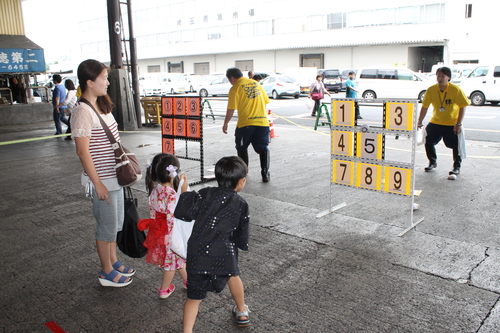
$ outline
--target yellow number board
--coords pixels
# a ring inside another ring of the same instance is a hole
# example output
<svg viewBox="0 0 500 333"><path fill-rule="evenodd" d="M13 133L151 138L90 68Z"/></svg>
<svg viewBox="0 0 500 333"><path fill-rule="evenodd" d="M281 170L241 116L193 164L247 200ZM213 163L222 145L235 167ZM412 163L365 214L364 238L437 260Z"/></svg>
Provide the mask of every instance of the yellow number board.
<svg viewBox="0 0 500 333"><path fill-rule="evenodd" d="M411 176L412 170L403 168L391 167L385 167L385 174L384 191L387 192L405 195L411 195Z"/></svg>
<svg viewBox="0 0 500 333"><path fill-rule="evenodd" d="M333 160L333 165L332 182L347 185L354 186L354 162L350 161L338 160Z"/></svg>
<svg viewBox="0 0 500 333"><path fill-rule="evenodd" d="M347 156L353 156L354 150L353 145L354 147L353 137L354 139L354 133L345 131L332 131L331 135L332 145L332 154L342 155Z"/></svg>
<svg viewBox="0 0 500 333"><path fill-rule="evenodd" d="M414 104L410 103L386 103L386 111L385 115L386 119L385 126L387 129L400 130L412 130L414 106Z"/></svg>
<svg viewBox="0 0 500 333"><path fill-rule="evenodd" d="M356 186L379 191L381 190L382 166L370 164L362 163L357 163L357 169Z"/></svg>
<svg viewBox="0 0 500 333"><path fill-rule="evenodd" d="M333 125L338 126L355 126L355 101L334 101L332 110L333 112Z"/></svg>

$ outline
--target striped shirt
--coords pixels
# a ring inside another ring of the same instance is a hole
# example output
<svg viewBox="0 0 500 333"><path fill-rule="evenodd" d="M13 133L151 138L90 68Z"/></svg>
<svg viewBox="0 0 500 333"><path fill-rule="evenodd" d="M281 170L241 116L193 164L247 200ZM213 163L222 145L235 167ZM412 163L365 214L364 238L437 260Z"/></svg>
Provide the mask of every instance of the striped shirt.
<svg viewBox="0 0 500 333"><path fill-rule="evenodd" d="M115 167L116 163L115 156L109 140L97 116L90 106L84 103L78 103L73 110L71 118L72 137L90 137L89 150L91 156L96 170L101 180L108 190L118 190L120 187L117 182ZM101 116L110 129L117 142L121 142L116 121L112 113ZM87 173L83 172L82 182L84 186L88 181Z"/></svg>

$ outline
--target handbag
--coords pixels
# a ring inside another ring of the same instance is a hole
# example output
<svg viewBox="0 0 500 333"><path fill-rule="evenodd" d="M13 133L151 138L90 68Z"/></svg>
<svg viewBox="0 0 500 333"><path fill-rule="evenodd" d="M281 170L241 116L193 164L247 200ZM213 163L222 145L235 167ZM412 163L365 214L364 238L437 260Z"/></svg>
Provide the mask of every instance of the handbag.
<svg viewBox="0 0 500 333"><path fill-rule="evenodd" d="M312 93L311 96L312 100L321 100L322 98L321 94L322 95L320 92L314 92L316 93Z"/></svg>
<svg viewBox="0 0 500 333"><path fill-rule="evenodd" d="M140 258L146 255L148 249L142 245L147 237L144 231L140 231L137 227L139 216L137 209L137 199L134 198L130 187L124 187L124 210L125 216L122 230L117 233L117 246L126 255L133 258Z"/></svg>
<svg viewBox="0 0 500 333"><path fill-rule="evenodd" d="M114 136L107 125L99 114L91 104L85 98L80 98L80 101L89 105L97 115L114 151L116 164L115 167L118 183L119 185L124 187L131 186L138 182L142 177L141 167L140 166L136 156L123 146L121 142L117 142Z"/></svg>
<svg viewBox="0 0 500 333"><path fill-rule="evenodd" d="M187 258L187 247L189 238L190 238L195 221L193 220L188 222L178 219L176 219L174 215L174 222L172 231L171 235L170 250L185 259ZM181 186L183 185L184 179L181 179L178 188L176 195L176 199L175 206L177 206L181 192Z"/></svg>

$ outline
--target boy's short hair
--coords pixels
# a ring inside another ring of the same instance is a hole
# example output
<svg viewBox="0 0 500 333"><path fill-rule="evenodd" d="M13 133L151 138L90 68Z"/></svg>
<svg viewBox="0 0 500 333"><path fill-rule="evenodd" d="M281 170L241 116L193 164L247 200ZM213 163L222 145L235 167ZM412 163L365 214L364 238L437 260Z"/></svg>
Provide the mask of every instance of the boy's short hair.
<svg viewBox="0 0 500 333"><path fill-rule="evenodd" d="M450 79L452 76L451 69L447 67L441 67L436 70L436 75L439 71L440 72L445 75L449 77Z"/></svg>
<svg viewBox="0 0 500 333"><path fill-rule="evenodd" d="M221 158L216 164L215 167L215 176L219 187L234 189L237 187L238 183L241 179L246 177L248 170L246 163L238 156L229 156Z"/></svg>

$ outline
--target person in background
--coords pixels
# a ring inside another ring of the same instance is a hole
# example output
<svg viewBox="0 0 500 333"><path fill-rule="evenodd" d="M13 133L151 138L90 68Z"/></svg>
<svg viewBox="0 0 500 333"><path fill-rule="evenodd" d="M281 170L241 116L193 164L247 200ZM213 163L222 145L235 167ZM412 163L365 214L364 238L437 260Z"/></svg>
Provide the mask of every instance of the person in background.
<svg viewBox="0 0 500 333"><path fill-rule="evenodd" d="M58 106L64 102L66 98L66 88L61 84L62 80L61 75L55 74L53 77L53 81L55 85L52 98L53 110L53 117L56 129L55 135L59 135L63 133L62 132L61 122L68 126L69 126L69 122L65 115L65 111L68 107L66 105Z"/></svg>
<svg viewBox="0 0 500 333"><path fill-rule="evenodd" d="M310 91L308 97L308 98L312 98L315 102L311 116L316 116L316 113L319 109L321 101L323 98L325 93L331 96L331 95L325 87L323 81L322 83L322 78L323 78L321 74L316 75L316 81L315 81L311 84Z"/></svg>
<svg viewBox="0 0 500 333"><path fill-rule="evenodd" d="M359 91L355 88L357 88L354 80L356 75L353 71L350 71L348 75L349 78L346 82L346 98L357 98L357 94ZM360 116L360 112L358 103L355 103L355 115L356 119L364 119Z"/></svg>
<svg viewBox="0 0 500 333"><path fill-rule="evenodd" d="M251 143L255 151L259 154L260 160L262 181L266 183L270 181L270 153L269 149L270 137L270 132L268 116L266 110L266 105L270 101L262 86L254 80L245 78L240 70L236 68L229 68L225 74L232 86L229 92L227 110L222 130L227 135L228 124L232 117L235 110L238 110L238 120L235 132L235 142L238 155L248 165L249 160L248 155L248 147Z"/></svg>
<svg viewBox="0 0 500 333"><path fill-rule="evenodd" d="M262 76L259 74L255 74L257 75L254 75L252 79L258 82L260 82L262 80Z"/></svg>
<svg viewBox="0 0 500 333"><path fill-rule="evenodd" d="M56 107L60 108L62 106L66 105L67 107L67 111L69 115L68 120L68 127L66 133L66 134L71 133L71 113L75 105L77 100L76 91L75 85L71 79L66 79L64 84L67 91L66 99ZM72 140L71 135L65 136L65 140Z"/></svg>
<svg viewBox="0 0 500 333"><path fill-rule="evenodd" d="M453 150L453 168L449 173L449 179L454 180L460 173L462 158L459 153L459 136L462 132L462 123L464 118L466 106L470 105L470 101L459 86L449 82L452 76L451 69L447 67L442 67L437 69L436 74L437 84L428 88L424 96L421 109L418 120L418 128L423 127L423 121L431 104L433 107L433 112L432 117L426 127L425 148L429 164L425 169L427 173L437 167L437 155L435 147L442 139L447 147Z"/></svg>
<svg viewBox="0 0 500 333"><path fill-rule="evenodd" d="M254 75L254 72L253 71L249 71L248 73L248 77L249 79L253 79Z"/></svg>
<svg viewBox="0 0 500 333"><path fill-rule="evenodd" d="M238 327L250 326L248 307L245 303L244 287L241 279L238 261L238 249L248 251L249 224L249 208L247 202L238 193L245 187L248 168L244 161L236 156L222 157L215 165L215 175L219 187L206 187L199 191L185 192L181 194L174 213L176 218L186 221L195 221L187 249L187 299L184 306L183 325L183 333L191 333L197 317L199 307L208 292L221 293L227 283L235 303L232 311Z"/></svg>

